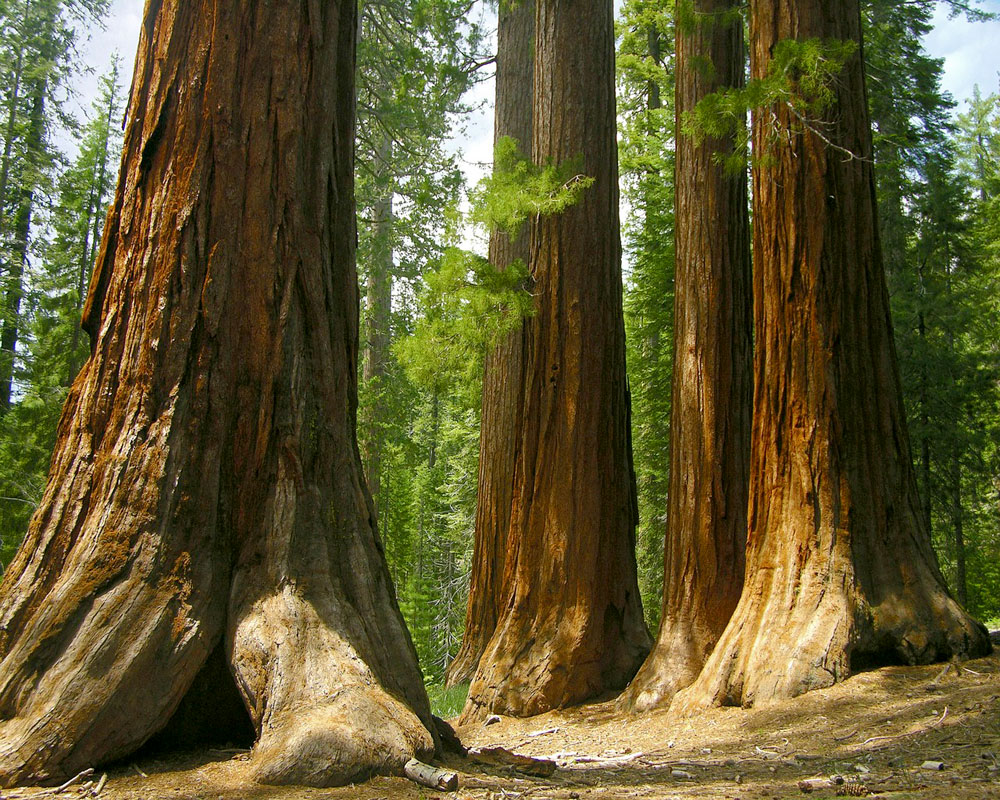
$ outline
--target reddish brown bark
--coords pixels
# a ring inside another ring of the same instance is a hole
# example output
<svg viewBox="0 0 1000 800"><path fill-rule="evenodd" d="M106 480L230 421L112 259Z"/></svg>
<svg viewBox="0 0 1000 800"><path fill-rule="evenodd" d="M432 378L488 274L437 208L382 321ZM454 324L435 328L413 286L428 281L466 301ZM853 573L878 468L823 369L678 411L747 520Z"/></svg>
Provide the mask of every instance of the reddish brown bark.
<svg viewBox="0 0 1000 800"><path fill-rule="evenodd" d="M990 649L985 629L966 615L947 593L924 525L912 467L876 223L871 143L860 48L834 81L835 103L805 131L783 106L762 110L754 119L754 152L769 155L754 171L755 406L752 447L746 584L738 608L696 683L675 698L678 709L705 703L752 704L833 684L860 667L887 662L921 663L948 657L984 653ZM833 4L812 0L774 0L752 6L752 74L764 75L775 43L785 38L860 41L860 15L857 1ZM767 138L775 121L791 138L776 145Z"/></svg>
<svg viewBox="0 0 1000 800"><path fill-rule="evenodd" d="M524 716L575 703L627 684L650 647L637 587L635 552L636 496L629 437L618 219L612 8L609 0L536 0L533 135L535 164L581 159L582 171L596 180L576 204L562 214L538 220L531 230L531 266L537 314L525 322L526 354L523 416L515 467L510 539L506 560L511 593L471 685L466 719L491 711Z"/></svg>
<svg viewBox="0 0 1000 800"><path fill-rule="evenodd" d="M447 685L469 682L495 629L504 601L504 564L509 541L515 458L521 428L524 391L525 339L522 327L511 332L485 359L482 399L479 468L475 533L465 629L461 647L447 670ZM495 119L495 140L511 136L523 151L531 146L534 26L534 1L525 0L508 9L503 3L499 9ZM491 232L489 262L501 271L517 260L529 262L529 233L525 226L516 238L501 231Z"/></svg>
<svg viewBox="0 0 1000 800"><path fill-rule="evenodd" d="M638 711L669 702L677 691L694 681L725 627L739 599L743 583L752 396L750 263L746 173L731 174L718 159L733 152L733 139L696 141L691 136L679 135L676 154L676 278L670 472L662 617L656 645L620 702ZM732 0L694 0L688 14L680 15L676 25L675 120L680 131L682 119L706 94L743 84L744 52L742 19L725 17L734 10Z"/></svg>
<svg viewBox="0 0 1000 800"><path fill-rule="evenodd" d="M51 782L131 752L166 723L210 654L220 642L258 736L251 762L259 780L330 785L401 767L411 755L434 751L430 714L412 644L399 613L378 539L355 438L358 289L354 266L353 141L355 9L352 2L239 4L151 0L146 10L129 110L122 171L84 312L92 355L73 385L62 417L47 490L0 591L0 783Z"/></svg>

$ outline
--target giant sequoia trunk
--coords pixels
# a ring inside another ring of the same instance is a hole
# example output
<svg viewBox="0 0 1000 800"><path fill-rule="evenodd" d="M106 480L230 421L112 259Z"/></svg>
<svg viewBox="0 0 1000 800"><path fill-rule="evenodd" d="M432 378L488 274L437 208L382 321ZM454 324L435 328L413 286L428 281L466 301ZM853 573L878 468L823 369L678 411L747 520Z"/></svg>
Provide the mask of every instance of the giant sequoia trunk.
<svg viewBox="0 0 1000 800"><path fill-rule="evenodd" d="M725 627L739 599L743 583L751 408L751 317L749 231L745 172L733 174L720 163L718 156L732 154L733 140L706 139L698 143L691 136L679 135L676 156L676 278L670 468L662 618L656 645L621 702L638 711L669 702L677 691L693 682ZM682 118L705 94L743 84L744 52L742 18L732 16L733 0L695 0L676 22L676 124L680 132Z"/></svg>
<svg viewBox="0 0 1000 800"><path fill-rule="evenodd" d="M340 783L402 766L411 755L434 750L429 711L413 648L396 603L376 532L355 438L358 295L354 265L353 146L355 8L350 0L311 4L149 0L141 36L120 179L83 315L93 348L64 408L46 493L0 592L0 783L51 782L131 752L166 723L211 652L221 644L258 736L252 759L257 778L271 782Z"/></svg>
<svg viewBox="0 0 1000 800"><path fill-rule="evenodd" d="M914 482L876 223L870 136L860 49L856 51L834 83L835 103L806 130L781 106L754 114L754 151L768 156L754 171L755 398L751 466L746 584L737 609L697 682L677 697L678 708L703 703L750 704L830 685L862 666L889 662L922 663L951 656L980 654L990 650L986 632L950 598L935 562ZM773 0L752 5L752 73L765 75L775 43L785 38L860 41L860 16L857 0L835 4L812 0ZM791 137L775 145L768 137L775 123Z"/></svg>
<svg viewBox="0 0 1000 800"><path fill-rule="evenodd" d="M515 463L510 542L506 557L510 593L471 686L465 717L472 718L490 711L526 716L585 700L610 689L623 687L637 670L650 646L638 592L634 549L637 512L629 433L629 402L626 387L618 208L611 0L536 0L534 81L533 158L539 164L580 158L583 172L596 179L576 205L561 214L537 221L532 230L530 265L538 314L526 321L524 406Z"/></svg>
<svg viewBox="0 0 1000 800"><path fill-rule="evenodd" d="M504 603L504 568L507 549L513 545L509 538L515 457L521 431L524 390L524 328L517 328L486 356L483 381L477 505L472 567L464 635L458 654L449 666L446 679L448 685L469 682L492 635ZM510 8L502 3L498 11L495 138L514 137L522 151L531 147L534 26L534 1L524 0ZM493 231L490 240L490 263L501 271L517 260L529 262L529 233L525 226L518 236L512 238L502 231Z"/></svg>

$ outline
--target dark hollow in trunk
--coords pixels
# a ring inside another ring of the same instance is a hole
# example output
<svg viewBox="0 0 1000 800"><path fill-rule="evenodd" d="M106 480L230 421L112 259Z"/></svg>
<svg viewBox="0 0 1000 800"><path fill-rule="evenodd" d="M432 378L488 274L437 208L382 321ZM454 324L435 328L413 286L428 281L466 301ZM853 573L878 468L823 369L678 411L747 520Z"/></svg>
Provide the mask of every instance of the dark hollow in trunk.
<svg viewBox="0 0 1000 800"><path fill-rule="evenodd" d="M704 704L752 704L830 685L847 677L858 664L917 663L989 652L987 632L950 597L936 563L920 505L912 467L875 214L871 142L860 48L850 57L834 83L835 103L806 130L781 106L763 109L754 116L754 152L769 155L754 170L754 216L755 398L751 461L746 583L738 607L698 680L674 700L678 709ZM810 0L773 0L752 5L752 75L764 76L775 43L785 38L862 41L857 0L836 4ZM766 138L774 123L792 135L776 146Z"/></svg>
<svg viewBox="0 0 1000 800"><path fill-rule="evenodd" d="M694 681L736 607L743 586L752 391L751 288L746 173L731 174L717 159L733 152L733 139L706 139L697 144L691 136L679 135L676 156L676 277L670 467L662 617L656 645L620 702L635 711L669 703L676 692ZM722 20L733 11L732 0L697 0L676 24L676 127L679 132L683 115L708 93L743 85L744 51L742 19Z"/></svg>
<svg viewBox="0 0 1000 800"><path fill-rule="evenodd" d="M624 685L632 678L650 647L637 586L635 551L636 497L630 445L619 242L612 13L610 0L536 1L534 71L533 160L538 164L581 159L583 173L596 179L576 204L561 214L536 221L531 230L531 267L537 314L525 322L525 384L522 421L516 453L510 538L505 565L511 591L472 683L464 717L469 720L490 711L525 716L576 703Z"/></svg>
<svg viewBox="0 0 1000 800"><path fill-rule="evenodd" d="M51 783L132 752L168 722L212 651L221 645L257 735L252 762L258 780L336 785L384 771L401 772L409 757L430 755L436 749L430 713L410 636L398 610L373 518L355 437L359 297L354 262L353 163L355 10L353 2L221 4L198 0L149 0L144 21L128 116L122 171L84 311L84 327L91 336L91 357L73 384L61 420L47 489L0 592L0 784Z"/></svg>

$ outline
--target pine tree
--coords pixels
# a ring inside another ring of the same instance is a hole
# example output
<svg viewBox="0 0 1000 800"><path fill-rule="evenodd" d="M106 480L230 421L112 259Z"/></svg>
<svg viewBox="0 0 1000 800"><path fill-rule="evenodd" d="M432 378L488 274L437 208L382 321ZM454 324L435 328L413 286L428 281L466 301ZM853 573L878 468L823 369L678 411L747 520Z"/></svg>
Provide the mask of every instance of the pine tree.
<svg viewBox="0 0 1000 800"><path fill-rule="evenodd" d="M930 530L944 573L956 597L978 614L991 613L979 600L970 604L969 582L982 568L969 569L968 559L981 564L979 543L987 539L978 509L990 507L975 498L989 495L988 431L994 418L990 376L995 359L974 332L989 328L991 313L983 300L989 294L988 271L972 238L973 199L961 188L962 182L975 188L983 199L980 176L987 157L988 126L965 115L957 143L951 115L955 104L941 88L943 62L929 57L921 42L930 29L935 4L926 0L905 4L877 1L865 5L866 66L871 77L869 99L874 129L874 149L880 231L891 298L896 340L925 527ZM952 3L952 11L978 16L963 3ZM963 182L955 172L956 160L967 177Z"/></svg>
<svg viewBox="0 0 1000 800"><path fill-rule="evenodd" d="M33 230L40 193L47 188L57 159L50 145L51 132L60 110L59 92L72 72L77 27L99 21L107 9L107 0L12 0L0 7L0 63L5 73L1 97L3 146L0 161L0 331L0 417L11 407L19 350L18 344L26 329L22 306Z"/></svg>
<svg viewBox="0 0 1000 800"><path fill-rule="evenodd" d="M59 196L48 221L50 239L38 244L38 264L30 273L27 316L30 321L30 339L24 343L23 364L19 379L23 388L19 401L0 422L1 495L10 498L0 506L0 534L3 538L4 565L19 542L31 513L41 494L55 437L56 427L69 385L88 351L79 325L83 299L94 261L120 153L121 88L119 84L119 61L115 58L108 73L101 80L101 97L93 104L92 115L81 133L81 146L76 161L59 177Z"/></svg>
<svg viewBox="0 0 1000 800"><path fill-rule="evenodd" d="M462 180L456 156L444 148L455 117L468 110L461 99L473 82L482 32L468 20L470 5L464 0L429 3L409 3L398 0L368 0L360 4L361 23L358 57L358 125L357 162L359 225L359 268L365 291L359 437L367 477L379 512L384 510L383 476L392 463L386 462L386 448L393 439L393 418L407 407L405 376L393 359L392 344L400 335L400 325L393 315L394 287L401 281L414 282L427 264L440 256L446 241L443 209L457 205Z"/></svg>

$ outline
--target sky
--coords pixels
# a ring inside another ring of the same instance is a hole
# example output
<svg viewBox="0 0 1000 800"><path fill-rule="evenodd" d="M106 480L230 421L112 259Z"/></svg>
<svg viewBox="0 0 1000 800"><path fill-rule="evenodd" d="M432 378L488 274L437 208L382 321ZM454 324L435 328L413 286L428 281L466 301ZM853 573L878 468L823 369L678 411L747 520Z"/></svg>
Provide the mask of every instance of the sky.
<svg viewBox="0 0 1000 800"><path fill-rule="evenodd" d="M1000 21L973 24L961 17L951 18L940 2L934 18L934 28L925 40L926 49L932 56L944 59L943 88L950 92L957 103L957 111L963 111L976 83L985 95L1000 90ZM81 50L93 73L83 77L78 87L78 102L87 109L96 95L98 75L107 70L111 53L117 50L123 58L123 78L126 88L130 82L143 10L143 0L112 0L111 10L105 30L96 32ZM466 122L466 135L456 138L453 146L463 152L467 175L473 182L484 173L492 152L492 110L486 106ZM1000 0L985 0L978 6L985 10L1000 12ZM489 100L493 85L483 83L477 87L480 98Z"/></svg>

